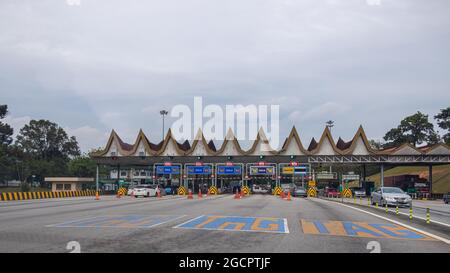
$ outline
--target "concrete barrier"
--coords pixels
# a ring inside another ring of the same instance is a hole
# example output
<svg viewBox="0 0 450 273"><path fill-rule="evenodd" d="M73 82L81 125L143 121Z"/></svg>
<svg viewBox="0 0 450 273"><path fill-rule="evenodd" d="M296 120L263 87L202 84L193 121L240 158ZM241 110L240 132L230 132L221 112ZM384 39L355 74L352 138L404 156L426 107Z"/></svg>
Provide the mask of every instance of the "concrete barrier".
<svg viewBox="0 0 450 273"><path fill-rule="evenodd" d="M0 201L19 201L23 200L42 199L63 198L74 197L91 196L95 196L95 190L86 190L82 191L74 191L52 192L9 192L0 192ZM98 193L101 194L101 191Z"/></svg>

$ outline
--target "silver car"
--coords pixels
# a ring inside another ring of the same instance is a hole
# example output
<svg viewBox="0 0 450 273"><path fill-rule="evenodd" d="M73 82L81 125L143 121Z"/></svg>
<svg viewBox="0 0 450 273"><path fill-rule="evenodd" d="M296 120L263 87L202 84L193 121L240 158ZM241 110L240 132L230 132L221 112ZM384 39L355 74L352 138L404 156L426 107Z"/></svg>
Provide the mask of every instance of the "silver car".
<svg viewBox="0 0 450 273"><path fill-rule="evenodd" d="M371 201L373 205L377 203L382 206L388 205L389 206L403 206L408 207L412 205L412 199L409 195L399 188L395 187L382 187L371 193Z"/></svg>

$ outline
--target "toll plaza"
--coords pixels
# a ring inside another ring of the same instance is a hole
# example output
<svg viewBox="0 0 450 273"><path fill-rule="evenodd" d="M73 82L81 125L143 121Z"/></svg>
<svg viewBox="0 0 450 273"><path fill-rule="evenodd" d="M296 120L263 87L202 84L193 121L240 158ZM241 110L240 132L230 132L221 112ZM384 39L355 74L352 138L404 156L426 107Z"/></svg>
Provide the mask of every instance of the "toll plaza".
<svg viewBox="0 0 450 273"><path fill-rule="evenodd" d="M307 182L311 179L311 165L307 163L289 162L291 163L282 163L278 164L278 169L280 185L285 184L289 184L297 186L300 186L304 188L307 186Z"/></svg>
<svg viewBox="0 0 450 273"><path fill-rule="evenodd" d="M246 179L247 181L246 186L252 187L254 185L263 185L268 187L272 189L279 185L277 178L277 164L275 163L257 162L259 163L249 163L246 165L247 173Z"/></svg>
<svg viewBox="0 0 450 273"><path fill-rule="evenodd" d="M154 184L159 184L170 187L178 187L182 186L183 182L182 173L182 164L176 163L167 162L163 163L158 163L154 164L153 176L153 180Z"/></svg>
<svg viewBox="0 0 450 273"><path fill-rule="evenodd" d="M244 163L238 163L229 162L225 163L216 163L216 185L219 190L220 188L220 193L231 193L235 187L240 187L244 185Z"/></svg>
<svg viewBox="0 0 450 273"><path fill-rule="evenodd" d="M193 193L197 193L200 191L203 193L207 193L209 188L212 186L215 186L214 171L214 164L208 163L197 162L192 164L185 164L185 187L189 188Z"/></svg>

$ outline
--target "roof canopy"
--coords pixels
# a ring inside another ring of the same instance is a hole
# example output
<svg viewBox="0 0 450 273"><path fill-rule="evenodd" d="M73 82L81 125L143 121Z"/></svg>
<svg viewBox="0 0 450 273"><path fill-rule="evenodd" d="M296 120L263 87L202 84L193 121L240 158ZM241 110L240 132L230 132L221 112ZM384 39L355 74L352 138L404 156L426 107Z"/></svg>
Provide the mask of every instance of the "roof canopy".
<svg viewBox="0 0 450 273"><path fill-rule="evenodd" d="M151 143L145 135L142 130L140 130L134 144L128 144L121 140L117 133L113 129L104 150L91 154L91 156L97 157L144 156L243 156L276 155L336 156L367 155L403 155L407 156L420 155L450 155L450 147L444 144L439 144L432 146L417 148L409 144L404 144L398 147L382 150L377 150L372 147L369 142L362 126L360 126L353 138L347 142L339 138L336 144L330 130L326 126L318 142L313 137L307 148L304 147L297 131L294 126L280 150L276 150L271 148L263 130L260 129L254 142L247 151L242 149L232 130L230 128L221 146L216 148L212 139L208 142L205 138L202 131L200 129L192 143L186 140L182 143L178 142L173 135L170 128L163 141L157 144Z"/></svg>

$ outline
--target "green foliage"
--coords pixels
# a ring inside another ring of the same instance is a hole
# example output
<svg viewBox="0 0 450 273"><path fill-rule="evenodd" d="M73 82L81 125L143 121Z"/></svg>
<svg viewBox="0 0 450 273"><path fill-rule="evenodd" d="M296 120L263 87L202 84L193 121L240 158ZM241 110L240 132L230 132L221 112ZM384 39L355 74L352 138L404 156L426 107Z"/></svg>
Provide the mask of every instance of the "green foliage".
<svg viewBox="0 0 450 273"><path fill-rule="evenodd" d="M388 131L384 137L384 140L389 142L383 147L387 148L400 145L405 143L409 143L415 146L422 144L423 142L427 142L429 145L438 143L440 139L438 135L434 130L434 125L428 121L428 115L418 112L415 114L407 117L401 121L399 126Z"/></svg>
<svg viewBox="0 0 450 273"><path fill-rule="evenodd" d="M29 183L25 182L21 182L20 185L20 191L25 192L29 192L31 188Z"/></svg>
<svg viewBox="0 0 450 273"><path fill-rule="evenodd" d="M68 170L71 176L82 177L95 177L96 175L96 163L90 157L86 156L80 156L71 160L68 165Z"/></svg>
<svg viewBox="0 0 450 273"><path fill-rule="evenodd" d="M55 123L45 120L31 120L29 124L25 125L20 131L16 143L25 153L29 154L35 158L46 160L55 158L67 160L71 157L80 155L80 151L75 137L69 137L65 131Z"/></svg>
<svg viewBox="0 0 450 273"><path fill-rule="evenodd" d="M446 131L446 132L443 136L443 138L446 144L450 145L450 107L445 108L447 109L441 109L441 112L434 117L436 120L440 128Z"/></svg>
<svg viewBox="0 0 450 273"><path fill-rule="evenodd" d="M3 146L10 145L12 141L13 129L7 124L0 121L0 145ZM7 105L0 105L0 120L4 119L6 116L8 112L8 108Z"/></svg>

